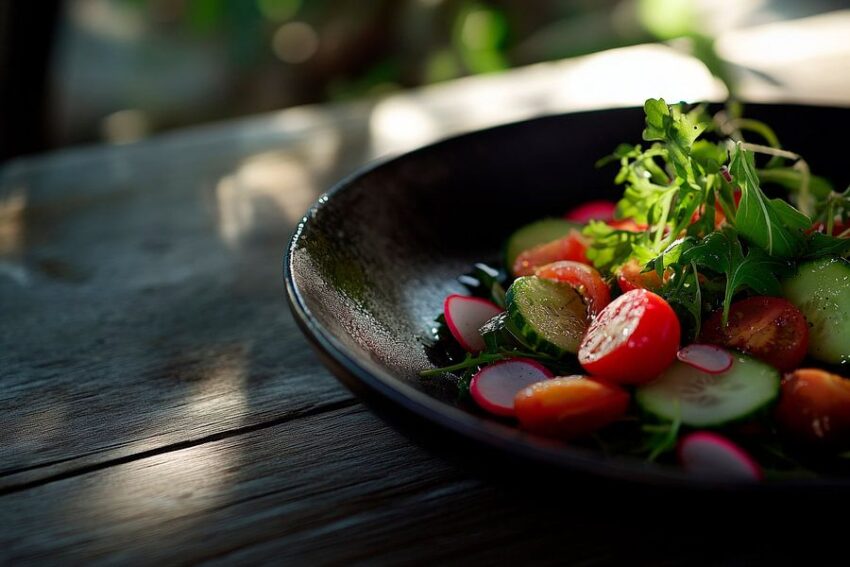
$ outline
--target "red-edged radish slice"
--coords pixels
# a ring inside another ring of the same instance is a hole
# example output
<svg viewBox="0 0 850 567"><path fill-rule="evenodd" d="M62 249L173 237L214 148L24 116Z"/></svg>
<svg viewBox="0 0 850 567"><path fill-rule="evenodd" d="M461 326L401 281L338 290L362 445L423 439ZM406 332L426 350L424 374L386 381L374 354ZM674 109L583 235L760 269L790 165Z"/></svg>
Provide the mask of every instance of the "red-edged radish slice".
<svg viewBox="0 0 850 567"><path fill-rule="evenodd" d="M444 302L444 312L447 325L451 333L464 349L470 352L479 352L485 348L485 343L479 332L480 328L491 318L501 313L503 310L493 303L484 299L453 294L447 297Z"/></svg>
<svg viewBox="0 0 850 567"><path fill-rule="evenodd" d="M757 463L741 448L726 438L711 432L699 431L684 437L680 442L678 448L678 455L681 465L688 473L716 480L741 481L757 481L763 479L763 472Z"/></svg>
<svg viewBox="0 0 850 567"><path fill-rule="evenodd" d="M530 385L552 378L553 374L546 368L534 360L523 358L515 358L494 363L482 369L472 377L470 384L470 393L472 397L480 407L494 414L502 416L515 416L514 401L517 394Z"/></svg>
<svg viewBox="0 0 850 567"><path fill-rule="evenodd" d="M605 221L613 219L616 206L614 202L603 200L596 200L587 202L572 209L564 215L564 219L582 223L586 223L590 220L596 220Z"/></svg>
<svg viewBox="0 0 850 567"><path fill-rule="evenodd" d="M712 374L716 374L721 373L729 369L733 363L732 355L727 351L714 345L694 343L681 349L677 353L678 360L699 370Z"/></svg>

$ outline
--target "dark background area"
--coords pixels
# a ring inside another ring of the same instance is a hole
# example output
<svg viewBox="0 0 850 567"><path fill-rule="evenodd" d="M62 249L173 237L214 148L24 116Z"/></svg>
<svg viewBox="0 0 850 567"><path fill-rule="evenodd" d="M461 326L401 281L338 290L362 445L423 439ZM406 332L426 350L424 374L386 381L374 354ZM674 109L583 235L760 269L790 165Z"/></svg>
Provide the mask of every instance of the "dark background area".
<svg viewBox="0 0 850 567"><path fill-rule="evenodd" d="M623 0L44 0L8 0L0 4L0 159L75 144L97 142L124 143L172 128L305 104L380 96L403 89L470 75L497 72L511 67L581 55L615 47L681 37L711 37L726 29L809 15L848 6L840 0L793 1ZM710 63L710 54L697 50L697 56Z"/></svg>

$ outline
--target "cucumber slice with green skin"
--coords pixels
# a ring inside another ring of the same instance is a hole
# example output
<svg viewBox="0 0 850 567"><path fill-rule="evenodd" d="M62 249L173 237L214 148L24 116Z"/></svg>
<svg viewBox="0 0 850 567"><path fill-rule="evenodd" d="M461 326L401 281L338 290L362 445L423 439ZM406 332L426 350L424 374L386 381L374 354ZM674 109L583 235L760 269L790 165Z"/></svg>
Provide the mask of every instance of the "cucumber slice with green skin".
<svg viewBox="0 0 850 567"><path fill-rule="evenodd" d="M817 260L800 265L796 274L783 282L783 290L785 297L801 311L810 325L808 354L822 361L835 364L850 364L850 262L839 257L831 257Z"/></svg>
<svg viewBox="0 0 850 567"><path fill-rule="evenodd" d="M675 421L680 418L682 425L704 428L719 427L748 418L770 406L778 397L780 389L780 373L773 367L748 356L732 353L734 359L731 367L722 373L712 374L678 361L669 367L657 380L637 388L635 398L638 405L642 410L664 421Z"/></svg>
<svg viewBox="0 0 850 567"><path fill-rule="evenodd" d="M505 252L506 267L510 270L519 254L535 246L553 241L568 235L571 229L582 230L582 224L557 218L546 218L527 225L514 232L508 239Z"/></svg>
<svg viewBox="0 0 850 567"><path fill-rule="evenodd" d="M506 301L509 320L509 328L519 336L524 343L537 352L549 354L555 357L560 357L577 352L582 338L588 327L587 308L582 297L571 285L531 276L516 279L507 292Z"/></svg>

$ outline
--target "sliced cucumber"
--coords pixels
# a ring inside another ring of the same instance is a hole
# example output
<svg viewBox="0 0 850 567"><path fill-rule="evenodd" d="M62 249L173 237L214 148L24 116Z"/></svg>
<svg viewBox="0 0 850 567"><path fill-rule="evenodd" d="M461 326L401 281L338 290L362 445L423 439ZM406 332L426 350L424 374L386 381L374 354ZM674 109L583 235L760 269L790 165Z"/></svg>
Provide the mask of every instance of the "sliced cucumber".
<svg viewBox="0 0 850 567"><path fill-rule="evenodd" d="M720 374L711 374L684 363L676 361L656 380L637 389L635 399L641 409L665 421L673 421L680 419L682 424L694 427L717 427L747 418L769 406L778 397L780 384L780 373L771 366L750 357L734 353L732 366Z"/></svg>
<svg viewBox="0 0 850 567"><path fill-rule="evenodd" d="M535 246L556 240L569 234L570 230L575 229L581 230L582 225L577 223L557 218L546 218L527 225L514 232L508 239L505 252L505 259L508 270L512 268L517 257L520 253Z"/></svg>
<svg viewBox="0 0 850 567"><path fill-rule="evenodd" d="M809 354L822 361L837 364L850 362L850 262L839 257L831 257L817 260L800 265L796 274L783 283L784 296L802 311L810 325Z"/></svg>
<svg viewBox="0 0 850 567"><path fill-rule="evenodd" d="M577 352L581 339L587 328L587 309L582 297L573 287L567 284L531 276L516 279L507 292L506 300L509 319L509 328L524 342L537 352L544 352L557 357Z"/></svg>

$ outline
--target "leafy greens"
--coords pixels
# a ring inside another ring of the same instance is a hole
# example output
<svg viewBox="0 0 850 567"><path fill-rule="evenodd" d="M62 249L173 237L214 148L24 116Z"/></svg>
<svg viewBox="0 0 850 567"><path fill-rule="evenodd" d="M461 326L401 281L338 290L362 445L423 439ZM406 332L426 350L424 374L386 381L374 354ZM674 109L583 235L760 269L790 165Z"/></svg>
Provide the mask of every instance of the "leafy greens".
<svg viewBox="0 0 850 567"><path fill-rule="evenodd" d="M768 126L751 119L736 119L724 122L712 119L701 105L687 112L679 105L670 106L662 99L648 99L644 106L646 124L642 139L652 144L647 148L622 144L602 164L618 159L621 165L614 182L624 185L624 193L616 208L616 219L629 219L634 226L623 228L596 221L588 224L582 232L591 243L587 254L590 261L605 274L616 274L620 267L632 261L658 273L665 283L659 293L692 321L695 334L699 332L703 311L722 305L725 321L734 297L743 290L764 295L780 295L779 279L793 270L796 261L828 255L850 254L850 238L832 234L835 221L850 220L850 188L842 194L835 193L826 180L809 174L807 165L798 155L781 149L778 138ZM785 188L801 202L808 198L826 233L810 231L814 220L781 198L769 198L760 185L764 182ZM755 131L770 145L748 144L739 139L741 130ZM756 167L755 153L765 153L773 156L760 170ZM715 142L703 137L714 134L720 136ZM786 159L798 160L791 167L785 163Z"/></svg>

